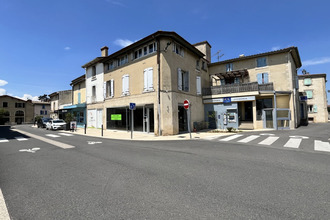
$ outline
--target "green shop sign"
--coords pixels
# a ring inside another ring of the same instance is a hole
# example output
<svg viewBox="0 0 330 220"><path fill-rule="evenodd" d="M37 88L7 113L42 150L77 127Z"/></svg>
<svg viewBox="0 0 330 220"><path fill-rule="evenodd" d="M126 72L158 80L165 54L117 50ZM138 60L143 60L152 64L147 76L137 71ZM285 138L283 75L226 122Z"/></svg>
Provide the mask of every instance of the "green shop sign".
<svg viewBox="0 0 330 220"><path fill-rule="evenodd" d="M120 114L111 114L111 120L120 120L121 122L122 118L122 115Z"/></svg>

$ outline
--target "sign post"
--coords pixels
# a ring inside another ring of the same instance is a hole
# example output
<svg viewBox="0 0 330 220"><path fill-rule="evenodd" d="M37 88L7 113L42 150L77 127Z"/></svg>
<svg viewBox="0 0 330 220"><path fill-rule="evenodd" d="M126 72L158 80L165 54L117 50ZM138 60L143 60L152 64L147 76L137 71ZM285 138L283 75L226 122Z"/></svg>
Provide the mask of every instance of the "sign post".
<svg viewBox="0 0 330 220"><path fill-rule="evenodd" d="M191 122L189 121L191 121L190 117L191 119L190 114L190 104L189 100L185 99L187 100L184 100L184 107L187 111L188 126L188 130L190 135L190 139L192 139L191 130L190 126Z"/></svg>
<svg viewBox="0 0 330 220"><path fill-rule="evenodd" d="M130 103L130 106L129 107L131 111L131 139L133 139L134 122L134 111L136 108L136 103Z"/></svg>

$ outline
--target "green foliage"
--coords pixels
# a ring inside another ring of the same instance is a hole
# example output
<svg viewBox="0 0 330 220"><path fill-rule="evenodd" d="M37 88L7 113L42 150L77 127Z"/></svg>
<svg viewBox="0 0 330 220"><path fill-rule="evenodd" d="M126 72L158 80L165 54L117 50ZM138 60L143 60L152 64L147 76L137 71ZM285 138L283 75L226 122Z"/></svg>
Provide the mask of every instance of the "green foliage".
<svg viewBox="0 0 330 220"><path fill-rule="evenodd" d="M38 115L36 116L35 117L34 121L37 122L44 117L41 117L43 116Z"/></svg>
<svg viewBox="0 0 330 220"><path fill-rule="evenodd" d="M69 113L66 114L65 121L66 123L70 123L70 122L75 120L75 118L73 114L69 112Z"/></svg>

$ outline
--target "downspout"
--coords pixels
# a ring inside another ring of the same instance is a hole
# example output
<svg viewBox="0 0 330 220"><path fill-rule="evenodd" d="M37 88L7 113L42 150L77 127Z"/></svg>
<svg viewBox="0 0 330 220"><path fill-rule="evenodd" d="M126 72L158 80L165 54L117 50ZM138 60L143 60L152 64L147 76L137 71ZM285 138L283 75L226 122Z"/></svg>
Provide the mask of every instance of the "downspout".
<svg viewBox="0 0 330 220"><path fill-rule="evenodd" d="M293 81L293 97L294 101L293 99L294 112L293 110L294 116L294 128L295 128L299 127L297 125L298 122L297 121L297 111L296 113L297 109L297 99L296 82L297 79L295 78ZM292 70L292 65L290 61L290 70L291 76L293 75ZM288 53L288 63L289 61L289 54L290 56L292 51L291 49Z"/></svg>
<svg viewBox="0 0 330 220"><path fill-rule="evenodd" d="M276 92L274 89L273 93L274 91L274 108L275 112L274 115L274 119L275 125L274 126L275 130L278 130L277 119L277 103Z"/></svg>
<svg viewBox="0 0 330 220"><path fill-rule="evenodd" d="M156 38L157 52L157 70L158 74L157 83L157 101L158 107L157 105L158 115L158 135L160 136L162 135L161 126L161 117L160 100L160 43L159 38Z"/></svg>

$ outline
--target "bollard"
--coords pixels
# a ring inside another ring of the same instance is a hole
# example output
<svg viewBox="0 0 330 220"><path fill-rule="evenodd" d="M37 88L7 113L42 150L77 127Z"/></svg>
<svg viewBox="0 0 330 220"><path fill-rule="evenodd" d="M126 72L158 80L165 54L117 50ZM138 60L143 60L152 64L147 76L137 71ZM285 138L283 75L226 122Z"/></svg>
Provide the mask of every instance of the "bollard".
<svg viewBox="0 0 330 220"><path fill-rule="evenodd" d="M87 127L85 122L84 126L85 124L84 129L84 134L86 134L86 127Z"/></svg>
<svg viewBox="0 0 330 220"><path fill-rule="evenodd" d="M102 123L101 130L101 135L103 138L103 125Z"/></svg>

